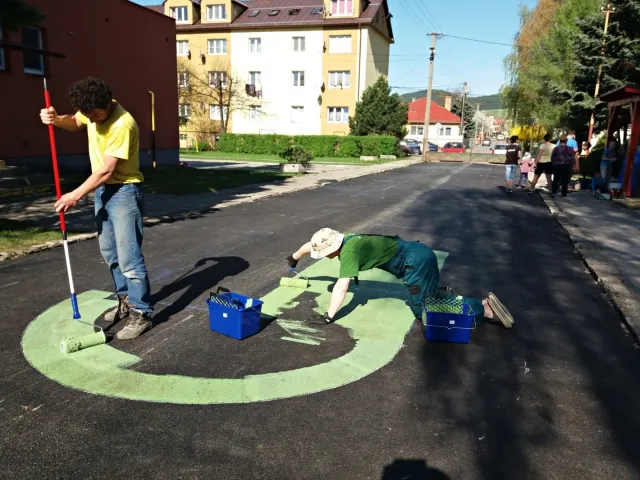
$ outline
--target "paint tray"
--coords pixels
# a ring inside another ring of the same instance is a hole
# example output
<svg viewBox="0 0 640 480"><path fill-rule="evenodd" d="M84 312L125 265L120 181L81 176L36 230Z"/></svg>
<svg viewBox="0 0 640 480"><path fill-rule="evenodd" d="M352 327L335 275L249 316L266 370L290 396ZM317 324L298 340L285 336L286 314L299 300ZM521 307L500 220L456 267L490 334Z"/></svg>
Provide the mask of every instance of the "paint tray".
<svg viewBox="0 0 640 480"><path fill-rule="evenodd" d="M236 293L219 286L217 293L211 293L209 298L206 299L209 312L209 322L211 330L235 339L241 340L251 336L259 332L260 328L262 301Z"/></svg>
<svg viewBox="0 0 640 480"><path fill-rule="evenodd" d="M461 297L449 294L435 294L437 295L427 297L424 302L424 308L426 315L426 322L424 330L425 338L429 341L433 341L455 343L469 343L472 330L475 328L475 313L469 305L463 302L463 298Z"/></svg>

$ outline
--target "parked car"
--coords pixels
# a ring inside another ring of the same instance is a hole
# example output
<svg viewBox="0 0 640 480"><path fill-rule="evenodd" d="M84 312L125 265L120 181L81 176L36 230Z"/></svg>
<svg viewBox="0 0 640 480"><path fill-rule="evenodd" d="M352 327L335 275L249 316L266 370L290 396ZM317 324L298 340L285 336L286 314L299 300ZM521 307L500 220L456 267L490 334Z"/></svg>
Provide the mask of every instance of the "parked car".
<svg viewBox="0 0 640 480"><path fill-rule="evenodd" d="M493 154L500 155L506 155L508 145L504 144L497 144L493 150Z"/></svg>
<svg viewBox="0 0 640 480"><path fill-rule="evenodd" d="M416 140L412 139L403 139L405 140L400 140L398 144L400 145L405 154L410 155L421 155L422 151L420 143Z"/></svg>
<svg viewBox="0 0 640 480"><path fill-rule="evenodd" d="M500 141L504 141L505 138L503 134L498 134L497 136L497 140Z"/></svg>
<svg viewBox="0 0 640 480"><path fill-rule="evenodd" d="M442 151L442 152L447 153L464 153L465 149L462 143L460 142L448 142L443 146Z"/></svg>
<svg viewBox="0 0 640 480"><path fill-rule="evenodd" d="M489 139L484 139L482 142L482 146L491 146L491 140Z"/></svg>

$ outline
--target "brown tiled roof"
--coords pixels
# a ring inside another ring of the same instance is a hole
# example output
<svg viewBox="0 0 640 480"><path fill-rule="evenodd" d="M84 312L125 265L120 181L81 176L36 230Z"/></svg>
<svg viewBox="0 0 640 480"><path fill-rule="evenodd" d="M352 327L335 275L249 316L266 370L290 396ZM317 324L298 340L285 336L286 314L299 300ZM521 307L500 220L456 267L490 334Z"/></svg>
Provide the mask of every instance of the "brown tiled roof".
<svg viewBox="0 0 640 480"><path fill-rule="evenodd" d="M160 5L147 5L146 7L149 9L154 11L158 13L164 14L164 7L161 3Z"/></svg>
<svg viewBox="0 0 640 480"><path fill-rule="evenodd" d="M387 18L387 26L390 34L376 29L392 42L393 37L388 9L385 0L375 0L368 3L359 18L325 16L321 13L317 14L312 14L313 8L323 8L323 0L249 0L239 1L234 2L247 8L231 23L203 23L198 20L193 24L176 24L177 31L207 30L212 31L220 30L289 27L332 27L368 25L373 24L374 19L380 8L384 8L384 13ZM279 14L272 16L267 14L272 10L280 10ZM259 11L257 16L250 18L249 14L255 10ZM289 10L300 10L294 15L290 14Z"/></svg>

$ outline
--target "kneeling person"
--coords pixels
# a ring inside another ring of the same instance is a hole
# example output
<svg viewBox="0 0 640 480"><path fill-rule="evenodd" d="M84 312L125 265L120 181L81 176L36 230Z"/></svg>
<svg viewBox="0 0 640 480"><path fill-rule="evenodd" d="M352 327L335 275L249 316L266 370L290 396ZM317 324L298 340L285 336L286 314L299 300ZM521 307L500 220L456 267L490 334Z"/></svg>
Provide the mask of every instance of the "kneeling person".
<svg viewBox="0 0 640 480"><path fill-rule="evenodd" d="M287 258L290 267L295 268L299 260L305 255L310 255L314 259L339 257L340 265L339 278L332 291L329 309L323 317L327 323L333 322L344 301L351 279L358 277L359 272L377 268L387 271L403 281L408 290L412 312L417 319L422 320L423 302L426 296L436 295L439 284L439 270L436 256L431 248L419 242L408 242L397 236L369 235L351 233L343 234L329 228L323 228L314 234L310 242L304 244L294 253ZM513 317L493 293L489 293L485 299L463 298L464 302L470 305L478 319L486 318L499 320L506 328L511 328L514 322Z"/></svg>

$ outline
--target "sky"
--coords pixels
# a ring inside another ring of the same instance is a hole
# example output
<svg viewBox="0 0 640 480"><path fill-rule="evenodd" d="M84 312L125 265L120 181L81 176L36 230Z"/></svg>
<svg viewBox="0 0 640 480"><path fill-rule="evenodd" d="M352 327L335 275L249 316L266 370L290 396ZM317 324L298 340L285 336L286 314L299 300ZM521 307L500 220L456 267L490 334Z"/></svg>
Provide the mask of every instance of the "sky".
<svg viewBox="0 0 640 480"><path fill-rule="evenodd" d="M426 89L429 66L428 58L431 39L427 34L434 32L501 43L511 44L519 28L519 9L521 4L533 8L538 0L491 0L487 1L473 0L388 0L391 13L395 42L391 48L389 82L399 94ZM433 87L447 90L461 88L464 81L468 82L470 95L485 95L497 93L505 80L503 59L510 51L509 47L467 41L444 37L436 41Z"/></svg>
<svg viewBox="0 0 640 480"><path fill-rule="evenodd" d="M395 91L403 93L426 89L428 77L428 62L430 39L426 34L434 32L501 43L511 44L519 26L518 10L521 4L533 8L538 0L388 0L391 13L395 42L391 47L389 80ZM434 88L450 90L462 87L463 82L468 82L470 95L485 95L497 93L504 82L503 58L510 52L510 47L472 42L453 38L443 37L437 41L434 68ZM162 3L160 0L134 0L143 5Z"/></svg>

